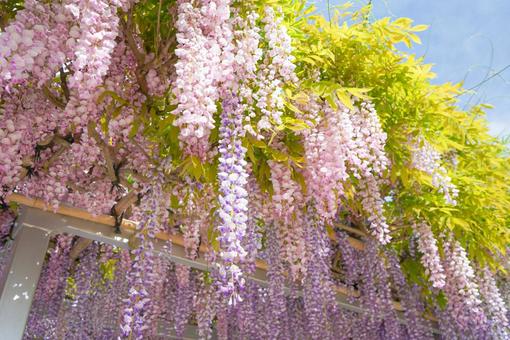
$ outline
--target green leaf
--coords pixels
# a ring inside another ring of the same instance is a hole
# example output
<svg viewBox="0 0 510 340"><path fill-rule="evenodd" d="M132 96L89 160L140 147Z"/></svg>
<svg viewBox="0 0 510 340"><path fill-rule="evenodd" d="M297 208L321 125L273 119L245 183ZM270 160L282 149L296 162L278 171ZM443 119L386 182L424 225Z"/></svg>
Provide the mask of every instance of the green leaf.
<svg viewBox="0 0 510 340"><path fill-rule="evenodd" d="M298 183L300 185L302 193L305 194L306 192L306 182L304 176L299 172L292 168L292 179Z"/></svg>
<svg viewBox="0 0 510 340"><path fill-rule="evenodd" d="M257 159L254 153L253 146L250 144L248 144L247 146L246 144L247 154L252 163L255 164L257 163Z"/></svg>
<svg viewBox="0 0 510 340"><path fill-rule="evenodd" d="M116 93L114 91L110 91L108 90L101 93L96 100L97 104L101 104L107 97L111 97L112 98L118 102L124 105L129 106L130 103L122 98Z"/></svg>
<svg viewBox="0 0 510 340"><path fill-rule="evenodd" d="M421 44L422 43L421 40L418 35L413 34L409 34L409 38L415 43L417 44Z"/></svg>
<svg viewBox="0 0 510 340"><path fill-rule="evenodd" d="M285 154L276 149L270 148L270 153L273 159L280 162L284 162L288 160L288 155Z"/></svg>
<svg viewBox="0 0 510 340"><path fill-rule="evenodd" d="M427 25L422 25L424 24L420 25L413 26L411 30L415 32L419 32L422 31L427 30L429 26Z"/></svg>
<svg viewBox="0 0 510 340"><path fill-rule="evenodd" d="M296 113L302 114L302 112L295 106L291 103L287 101L284 102L285 107L286 107L293 112Z"/></svg>
<svg viewBox="0 0 510 340"><path fill-rule="evenodd" d="M332 94L328 94L324 96L326 97L325 98L328 103L333 109L337 109L337 105L334 99Z"/></svg>
<svg viewBox="0 0 510 340"><path fill-rule="evenodd" d="M303 120L291 117L283 117L282 119L284 127L294 131L301 131L310 128L308 124L303 121Z"/></svg>
<svg viewBox="0 0 510 340"><path fill-rule="evenodd" d="M352 110L354 109L354 107L348 94L346 90L344 89L340 89L336 91L336 94L339 100L347 107Z"/></svg>
<svg viewBox="0 0 510 340"><path fill-rule="evenodd" d="M262 140L260 140L249 134L247 136L249 144L254 145L252 146L262 149L268 148L267 147L266 143Z"/></svg>
<svg viewBox="0 0 510 340"><path fill-rule="evenodd" d="M177 196L173 195L171 195L171 208L174 209L178 209L179 205L179 198Z"/></svg>
<svg viewBox="0 0 510 340"><path fill-rule="evenodd" d="M469 223L465 220L461 218L455 217L451 217L450 219L454 225L458 226L466 230L469 230L470 228L470 227Z"/></svg>
<svg viewBox="0 0 510 340"><path fill-rule="evenodd" d="M190 173L192 174L197 181L200 180L201 177L204 172L202 164L199 158L195 156L191 156L191 165L189 168Z"/></svg>
<svg viewBox="0 0 510 340"><path fill-rule="evenodd" d="M393 24L398 26L405 27L410 27L413 22L413 20L409 18L403 17L401 18L399 18L394 21L393 20Z"/></svg>
<svg viewBox="0 0 510 340"><path fill-rule="evenodd" d="M363 99L370 99L370 95L369 97L366 93L370 91L372 89L366 88L345 88L346 91L352 95L358 98Z"/></svg>
<svg viewBox="0 0 510 340"><path fill-rule="evenodd" d="M137 134L141 124L141 120L139 119L135 119L133 122L133 123L129 132L129 138L135 138L133 137Z"/></svg>

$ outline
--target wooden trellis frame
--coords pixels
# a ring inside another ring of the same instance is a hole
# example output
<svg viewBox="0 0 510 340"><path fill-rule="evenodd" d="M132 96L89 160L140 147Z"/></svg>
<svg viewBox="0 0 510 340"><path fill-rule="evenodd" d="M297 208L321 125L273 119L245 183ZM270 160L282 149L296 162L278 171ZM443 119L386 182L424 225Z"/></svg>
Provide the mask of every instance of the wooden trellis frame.
<svg viewBox="0 0 510 340"><path fill-rule="evenodd" d="M38 199L33 199L17 194L10 194L8 201L20 204L20 212L15 229L15 248L12 255L11 264L7 277L0 281L0 328L3 334L1 339L21 339L24 329L50 237L55 234L64 233L79 236L85 239L107 243L118 247L127 248L129 238L134 234L136 227L136 222L123 220L120 228L121 234L115 233L115 220L113 216L105 215L94 215L81 209L61 205L55 210L43 201ZM204 258L203 254L208 250L206 245L201 244L198 258L193 260L186 257L183 238L180 234L171 235L159 232L156 236L155 250L172 261L202 270L210 270L210 264ZM359 291L337 286L337 302L340 307L359 313L366 313L364 309L347 301L347 296L359 296ZM264 261L256 260L256 271L248 278L266 287L267 283L266 274L268 267ZM359 240L349 237L349 242L355 249L364 250L364 244ZM172 253L165 251L164 245L168 242L172 242ZM399 312L403 311L401 303L393 301L394 307ZM18 286L22 281L25 286ZM434 327L433 332L439 333Z"/></svg>

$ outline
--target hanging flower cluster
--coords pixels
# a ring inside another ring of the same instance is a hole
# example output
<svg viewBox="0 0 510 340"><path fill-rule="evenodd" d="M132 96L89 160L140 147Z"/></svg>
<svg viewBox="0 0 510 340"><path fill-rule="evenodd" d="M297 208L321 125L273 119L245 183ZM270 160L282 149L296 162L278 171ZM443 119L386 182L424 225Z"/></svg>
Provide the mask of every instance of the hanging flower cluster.
<svg viewBox="0 0 510 340"><path fill-rule="evenodd" d="M159 204L166 203L166 197L159 188L152 188L152 192L146 192L147 199L144 202L143 211L145 211L144 217L137 226L138 247L132 250L133 259L128 277L129 283L128 297L124 300L125 304L122 317L122 334L127 338L131 333L138 339L144 338L144 331L150 321L150 317L146 311L154 308L155 303L151 298L150 292L157 283L157 279L155 269L159 267L155 265L156 261L154 251L154 239L157 232L165 229L165 224L160 222L168 217L166 210Z"/></svg>
<svg viewBox="0 0 510 340"><path fill-rule="evenodd" d="M331 315L336 315L338 306L334 303L336 296L335 297L334 284L330 272L329 263L329 259L331 255L331 248L329 244L329 240L321 225L315 222L313 213L308 216L306 235L306 246L307 260L305 264L306 275L303 286L305 309L305 314L309 322L309 327L310 333L313 339L326 339L328 335L326 330L333 326L328 323L332 322Z"/></svg>
<svg viewBox="0 0 510 340"><path fill-rule="evenodd" d="M303 266L302 255L304 251L304 243L305 232L304 227L301 222L302 218L301 209L303 205L303 197L299 184L292 180L291 175L291 170L284 164L280 162L270 161L267 163L271 170L271 181L273 190L272 199L274 203L273 208L272 219L275 227L278 231L278 238L280 241L280 257L290 265L290 270L293 277L297 277L299 273L303 271Z"/></svg>
<svg viewBox="0 0 510 340"><path fill-rule="evenodd" d="M482 302L480 298L479 288L475 280L475 274L465 251L458 242L447 239L444 246L445 258L443 263L447 279L444 290L448 300L448 309L451 316L455 321L461 332L470 333L474 336L482 336L487 333L487 318L482 308Z"/></svg>
<svg viewBox="0 0 510 340"><path fill-rule="evenodd" d="M305 148L308 165L307 170L308 193L311 199L315 201L318 215L328 222L335 219L340 199L344 192L343 184L348 177L348 161L354 164L353 158L357 160L356 155L352 151L353 144L352 137L352 126L348 108L341 106L335 110L327 105L319 106L317 102L311 101L308 108L310 115L309 119L314 119L317 123L307 134L305 140ZM322 110L324 117L319 116Z"/></svg>
<svg viewBox="0 0 510 340"><path fill-rule="evenodd" d="M361 295L360 299L362 303L371 312L359 322L366 323L366 328L365 332L367 338L377 337L378 332L382 331L385 337L396 339L403 338L402 332L397 317L396 312L392 304L392 298L389 283L389 274L383 261L375 259L380 256L379 252L380 250L376 242L372 241L367 244L367 253L364 257L362 266L361 275L362 284L360 288Z"/></svg>
<svg viewBox="0 0 510 340"><path fill-rule="evenodd" d="M422 255L420 259L434 288L442 289L445 286L446 278L439 253L436 239L429 225L422 223L414 227L414 228L418 238L418 249Z"/></svg>
<svg viewBox="0 0 510 340"><path fill-rule="evenodd" d="M178 32L177 36L178 46L175 53L179 59L175 65L177 78L173 90L178 102L175 113L178 117L173 123L180 128L180 138L187 153L199 156L203 158L208 150L207 144L210 130L214 128L214 121L213 116L216 111L216 102L219 98L219 83L228 81L232 74L229 70L232 66L233 56L229 55L230 60L225 58L226 50L224 45L231 45L232 33L226 21L230 16L230 1L221 1L204 1L203 5L195 7L192 2L184 1L179 2L178 17L176 25Z"/></svg>
<svg viewBox="0 0 510 340"><path fill-rule="evenodd" d="M428 320L420 316L424 315L425 307L423 303L420 299L420 288L417 286L409 287L403 274L398 258L393 254L387 254L388 262L388 270L395 288L397 291L403 305L406 318L413 327L406 327L404 337L411 339L433 339L429 320Z"/></svg>
<svg viewBox="0 0 510 340"><path fill-rule="evenodd" d="M502 339L510 337L510 326L508 316L508 310L497 286L492 273L488 268L484 268L481 273L477 276L478 280L477 281L481 297L483 301L483 305L487 315L491 318L492 322L491 326L496 337Z"/></svg>
<svg viewBox="0 0 510 340"><path fill-rule="evenodd" d="M69 80L69 87L70 97L64 112L67 124L84 128L90 119L99 113L96 102L100 91L99 86L103 83L102 79L108 72L111 60L111 55L115 45L115 39L118 34L118 23L119 19L115 10L123 3L116 1L95 1L79 1L75 4L69 4L66 8L73 14L73 19L79 22L79 26L73 26L70 31L70 37L66 43L74 52L74 59L71 64L73 73Z"/></svg>
<svg viewBox="0 0 510 340"><path fill-rule="evenodd" d="M74 5L72 1L68 4L58 3L47 4L32 0L24 1L24 9L18 12L15 21L8 25L0 35L1 46L0 51L0 83L8 89L17 84L29 82L33 82L38 88L52 78L54 73L64 64L65 60L72 52L73 42L61 38L69 36L72 28L73 17L71 9Z"/></svg>
<svg viewBox="0 0 510 340"><path fill-rule="evenodd" d="M263 57L263 61L258 72L256 86L259 89L254 94L256 105L261 111L262 117L257 124L258 130L267 130L282 123L281 117L283 108L283 84L288 81L296 81L294 58L291 54L292 49L291 45L291 41L286 28L282 23L282 16L278 17L272 7L267 6L264 10L263 25L263 30L268 48Z"/></svg>
<svg viewBox="0 0 510 340"><path fill-rule="evenodd" d="M383 173L388 168L388 160L384 148L387 134L383 131L373 104L366 102L361 102L360 108L351 113L351 119L353 130L353 151L356 156L353 166L354 176L361 180L360 189L361 202L364 210L369 214L368 220L373 233L382 244L388 243L391 239L389 232L389 227L386 221L383 209L384 201L380 191Z"/></svg>
<svg viewBox="0 0 510 340"><path fill-rule="evenodd" d="M243 261L246 256L246 252L241 242L246 233L247 213L248 208L247 193L246 189L248 176L246 172L247 163L245 159L246 149L242 146L241 139L244 132L242 125L243 119L243 113L242 108L239 104L237 98L233 97L223 102L223 111L221 115L220 140L219 149L220 156L219 160L218 177L220 185L219 208L218 215L220 222L218 227L220 246L220 257L223 262L218 271L223 284L222 293L229 297L232 304L239 298L239 291L245 284L238 263Z"/></svg>
<svg viewBox="0 0 510 340"><path fill-rule="evenodd" d="M414 147L412 154L412 163L413 167L428 174L428 175L432 176L432 184L440 193L444 195L445 200L448 204L455 205L457 204L456 198L457 198L459 192L456 186L451 182L451 178L448 176L446 168L441 165L441 156L439 152L433 148L433 146L427 141L421 138Z"/></svg>

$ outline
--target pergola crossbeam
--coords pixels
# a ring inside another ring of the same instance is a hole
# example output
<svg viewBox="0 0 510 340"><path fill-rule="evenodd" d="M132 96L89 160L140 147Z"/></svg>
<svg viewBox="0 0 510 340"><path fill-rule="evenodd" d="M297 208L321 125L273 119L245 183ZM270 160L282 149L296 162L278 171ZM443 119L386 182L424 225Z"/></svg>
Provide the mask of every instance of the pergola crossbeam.
<svg viewBox="0 0 510 340"><path fill-rule="evenodd" d="M115 232L115 220L112 216L91 214L83 210L62 205L57 208L53 209L41 200L28 198L17 194L12 194L7 199L12 202L16 202L21 205L19 224L16 228L24 227L41 230L48 235L53 235L65 233L82 237L83 241L79 241L73 250L73 256L77 256L92 240L109 244L117 247L128 248L128 243L136 229L136 222L123 220L120 228L121 234ZM206 245L201 244L199 255L196 259L191 259L186 256L182 235L170 235L166 233L157 233L154 247L157 255L165 257L174 262L208 272L211 268L211 264L205 260L204 255L208 250ZM348 301L348 296L359 296L359 291L337 286L337 303L341 308L358 313L368 312L361 307ZM267 286L267 262L256 260L256 271L248 278L263 286ZM353 238L349 238L350 245L358 249L364 249L364 243ZM394 308L400 312L404 310L399 302L394 302ZM169 242L173 250L168 251ZM286 288L287 293L290 293L290 289ZM439 333L434 327L433 332Z"/></svg>
<svg viewBox="0 0 510 340"><path fill-rule="evenodd" d="M2 339L11 340L15 340L22 339L24 331L37 285L44 261L50 237L50 233L42 229L25 225L23 219L24 215L19 218L17 223L24 226L17 234L15 238L14 248L10 256L7 275L3 279L4 281L0 283L1 292L0 299L0 329Z"/></svg>

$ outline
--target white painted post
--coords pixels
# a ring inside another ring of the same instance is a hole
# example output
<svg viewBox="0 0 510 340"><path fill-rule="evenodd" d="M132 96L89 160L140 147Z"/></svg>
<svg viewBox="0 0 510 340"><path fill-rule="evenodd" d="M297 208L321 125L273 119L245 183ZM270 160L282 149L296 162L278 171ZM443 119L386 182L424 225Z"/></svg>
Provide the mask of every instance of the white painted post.
<svg viewBox="0 0 510 340"><path fill-rule="evenodd" d="M24 217L22 212L17 228L22 228L15 237L15 241L10 267L7 273L0 297L0 338L6 340L20 340L22 338L29 313L32 301L39 278L50 238L50 233L46 230L26 225L21 221Z"/></svg>

